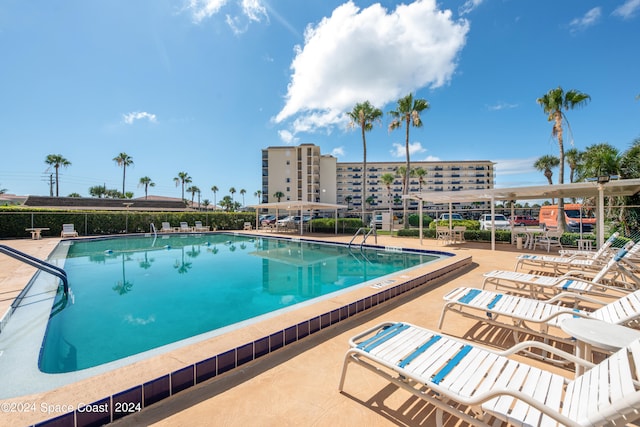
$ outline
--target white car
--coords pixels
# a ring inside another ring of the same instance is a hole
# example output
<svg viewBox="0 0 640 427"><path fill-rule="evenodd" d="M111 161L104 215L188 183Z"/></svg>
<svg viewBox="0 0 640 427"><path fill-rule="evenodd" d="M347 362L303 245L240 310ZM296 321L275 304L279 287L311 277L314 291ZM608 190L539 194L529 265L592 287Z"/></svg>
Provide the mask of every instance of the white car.
<svg viewBox="0 0 640 427"><path fill-rule="evenodd" d="M498 214L494 214L494 221L495 229L500 230L510 230L510 223L504 215ZM491 230L492 226L492 219L490 214L483 214L479 221L480 223L480 230Z"/></svg>

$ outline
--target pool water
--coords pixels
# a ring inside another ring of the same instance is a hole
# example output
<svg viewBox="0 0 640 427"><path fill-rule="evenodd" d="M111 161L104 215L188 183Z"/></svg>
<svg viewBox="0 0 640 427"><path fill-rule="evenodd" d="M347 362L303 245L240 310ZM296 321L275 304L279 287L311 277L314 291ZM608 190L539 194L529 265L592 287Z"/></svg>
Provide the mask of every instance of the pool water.
<svg viewBox="0 0 640 427"><path fill-rule="evenodd" d="M125 237L73 242L69 249L64 267L68 275L71 293L68 298L59 293L53 305L39 360L39 370L48 373L72 372L96 366L296 305L393 273L438 259L438 255L419 253L352 248L336 245L225 234L175 235L162 237Z"/></svg>

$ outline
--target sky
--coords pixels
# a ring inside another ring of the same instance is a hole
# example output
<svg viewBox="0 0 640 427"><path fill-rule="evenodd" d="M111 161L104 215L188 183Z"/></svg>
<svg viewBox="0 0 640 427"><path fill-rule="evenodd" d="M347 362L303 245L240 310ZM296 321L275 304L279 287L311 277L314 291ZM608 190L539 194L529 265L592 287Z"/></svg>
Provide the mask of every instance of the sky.
<svg viewBox="0 0 640 427"><path fill-rule="evenodd" d="M640 0L534 0L419 0L414 2L307 0L69 0L62 2L5 0L0 3L0 188L17 195L48 195L51 170L45 161L48 154L62 154L72 165L60 169L60 196L76 193L86 197L93 185L122 190L123 170L113 159L121 153L129 154L134 164L127 168L125 190L144 197L139 178L147 176L156 184L149 194L180 198L182 189L173 182L179 172L187 172L204 199L219 200L235 188L234 200L247 204L258 203L254 193L261 188L261 150L267 147L313 143L342 162L363 161L360 130L350 127L346 113L367 99L385 114L367 135L367 161L404 161L405 128L389 132L389 113L408 92L428 101L430 108L422 113L423 127L410 129L411 160L488 160L496 162L495 185L501 187L547 184L546 178L532 167L535 160L545 154L559 155L557 143L551 136L551 124L536 100L553 88L575 89L592 97L587 106L569 111L565 147L581 149L604 141L624 152L640 134L640 54Z"/></svg>

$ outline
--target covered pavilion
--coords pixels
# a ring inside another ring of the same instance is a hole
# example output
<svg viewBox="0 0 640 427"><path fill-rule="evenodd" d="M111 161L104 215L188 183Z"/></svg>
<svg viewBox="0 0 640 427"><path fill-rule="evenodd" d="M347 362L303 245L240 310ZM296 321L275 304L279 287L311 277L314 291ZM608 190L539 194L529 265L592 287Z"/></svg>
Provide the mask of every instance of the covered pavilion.
<svg viewBox="0 0 640 427"><path fill-rule="evenodd" d="M322 211L334 211L335 225L335 235L338 231L338 209L348 209L347 205L325 203L305 201L298 201L288 201L265 203L248 206L256 209L256 224L255 228L259 230L259 220L260 210L275 210L277 218L280 211L292 211L299 212L299 216L303 218L303 212ZM300 234L303 235L304 224L302 220L300 222Z"/></svg>
<svg viewBox="0 0 640 427"><path fill-rule="evenodd" d="M640 179L627 179L613 180L608 176L598 178L592 181L574 183L504 188L439 192L426 192L412 193L403 197L420 202L420 235L422 240L422 210L424 202L441 203L448 203L450 213L454 202L490 201L491 214L493 219L495 211L495 202L509 200L529 200L555 198L567 198L571 197L582 198L596 198L597 235L596 240L598 247L602 245L604 238L604 196L631 196L640 192ZM495 227L492 227L491 248L495 251ZM512 217L514 209L512 204Z"/></svg>

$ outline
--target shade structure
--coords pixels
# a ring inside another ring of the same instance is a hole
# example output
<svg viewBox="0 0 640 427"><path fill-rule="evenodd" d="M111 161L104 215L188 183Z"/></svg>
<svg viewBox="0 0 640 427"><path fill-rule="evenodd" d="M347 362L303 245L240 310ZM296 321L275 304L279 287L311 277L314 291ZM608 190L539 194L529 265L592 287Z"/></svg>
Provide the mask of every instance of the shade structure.
<svg viewBox="0 0 640 427"><path fill-rule="evenodd" d="M598 230L597 241L599 247L604 240L604 213L602 199L606 196L631 196L640 192L640 179L624 179L616 180L599 179L592 181L575 183L519 187L501 188L440 192L415 192L402 197L423 202L442 203L452 203L482 201L491 201L492 214L495 200L524 200L579 197L583 198L592 197L597 198L598 202L597 223ZM495 232L492 228L492 249L495 249Z"/></svg>
<svg viewBox="0 0 640 427"><path fill-rule="evenodd" d="M299 201L287 201L266 203L255 205L250 205L248 206L256 209L256 230L259 226L258 221L259 209L273 209L277 212L281 210L292 211L299 211L302 218L302 211L323 210L331 210L335 212L336 224L336 235L337 233L337 211L340 209L348 209L347 205L325 203L305 201ZM300 234L303 234L303 221L300 221Z"/></svg>

